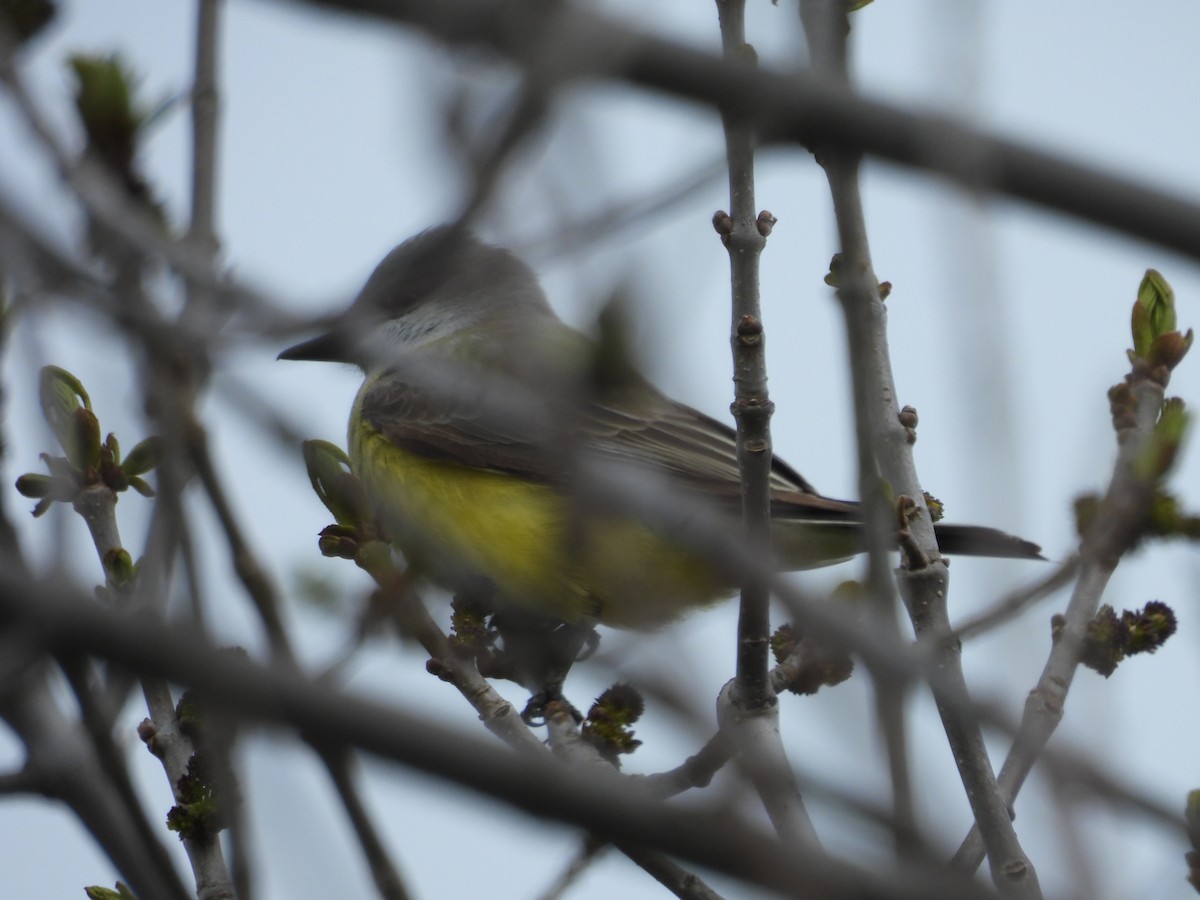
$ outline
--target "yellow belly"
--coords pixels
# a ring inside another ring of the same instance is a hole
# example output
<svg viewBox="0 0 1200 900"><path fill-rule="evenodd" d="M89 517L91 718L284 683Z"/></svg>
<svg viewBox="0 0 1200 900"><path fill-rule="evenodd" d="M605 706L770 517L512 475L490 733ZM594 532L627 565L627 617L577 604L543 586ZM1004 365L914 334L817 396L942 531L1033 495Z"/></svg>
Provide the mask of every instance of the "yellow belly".
<svg viewBox="0 0 1200 900"><path fill-rule="evenodd" d="M620 627L648 628L675 619L689 610L721 599L724 593L712 569L637 522L583 513L574 515L565 496L550 485L527 481L505 473L470 468L450 462L432 460L401 449L376 432L357 423L356 415L350 430L351 460L355 471L411 565L450 589L470 583L472 577L487 576L510 601L537 609L567 621L590 619Z"/></svg>

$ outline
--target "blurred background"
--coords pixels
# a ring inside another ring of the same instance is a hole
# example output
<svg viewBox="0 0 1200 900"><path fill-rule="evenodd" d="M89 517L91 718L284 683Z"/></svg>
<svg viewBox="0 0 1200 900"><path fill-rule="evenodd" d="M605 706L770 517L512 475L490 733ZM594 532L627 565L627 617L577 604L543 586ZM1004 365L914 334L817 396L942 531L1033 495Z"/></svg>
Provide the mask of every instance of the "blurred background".
<svg viewBox="0 0 1200 900"><path fill-rule="evenodd" d="M997 526L1039 542L1053 561L1073 550L1072 499L1105 486L1116 451L1104 392L1128 370L1129 310L1145 268L1157 267L1176 289L1181 329L1200 325L1200 268L1191 260L1025 204L965 192L921 174L868 160L863 189L876 274L892 283L888 329L900 401L920 411L916 459L924 487L946 503L948 520ZM218 226L229 271L303 315L338 311L395 242L458 213L466 161L453 132L484 133L518 84L515 71L482 53L452 51L415 32L273 1L229 3L223 24ZM549 118L511 161L478 230L531 261L561 316L585 329L615 289L633 293L639 363L664 391L726 422L731 398L727 259L709 221L727 203L720 120L709 110L617 84L582 84L558 95ZM1200 8L1191 2L913 0L875 3L853 16L853 73L866 96L950 114L997 133L1200 200L1195 54ZM350 563L319 557L315 536L330 518L310 489L298 450L273 438L247 397L257 398L305 435L341 443L359 374L349 367L275 362L278 347L230 334L204 407L217 460L252 543L290 599L286 614L308 663L319 668L347 647L368 582ZM802 148L769 148L760 154L757 202L780 220L761 259L776 451L828 495L853 498L856 480L842 318L824 276L836 246L825 176ZM1053 745L1080 750L1160 802L1179 809L1200 779L1195 695L1200 674L1197 549L1179 543L1146 549L1120 567L1105 600L1121 610L1160 598L1179 614L1179 632L1156 656L1130 659L1109 679L1081 670ZM366 759L367 797L416 896L536 897L557 877L582 841L570 827L537 822L407 770ZM42 567L70 567L86 585L100 578L83 524L62 506L35 522L11 485L52 441L37 409L36 371L48 362L74 371L88 388L103 426L131 444L147 432L126 344L100 319L63 303L19 320L3 362L5 454L1 497L27 551ZM307 749L268 731L240 744L260 897L369 896L371 883L325 777ZM736 604L729 603L651 635L605 634L602 658L573 671L568 694L581 708L617 677L657 687L625 770L652 772L675 766L711 735L715 694L733 672ZM1181 835L1057 792L1036 772L1017 802L1017 828L1049 895L1061 897L1188 897ZM33 96L67 143L78 146L67 54L120 52L152 101L180 96L190 86L195 10L179 0L65 2L51 31L21 57ZM881 805L891 796L867 679L861 675L811 698L784 698L785 742L802 778ZM69 813L45 800L6 796L0 804L0 868L11 897L75 897L118 876ZM0 192L57 244L71 246L83 227L78 209L5 93L0 93ZM1050 650L1049 616L1066 604L1065 593L963 648L971 690L1016 717ZM453 689L427 676L419 648L375 641L346 672L349 687L478 731L474 713ZM919 816L949 854L965 833L971 817L930 698L916 691L913 739ZM195 502L204 584L218 640L261 650L261 636L236 584L206 503ZM715 6L690 0L610 0L583 4L685 44L719 49ZM140 162L173 222L186 222L190 158L187 107L182 103L157 126ZM959 559L952 567L952 612L960 619L1049 570L1040 564ZM793 3L750 5L747 35L766 65L799 68L807 56ZM826 846L861 863L889 855L889 839L816 795L811 809ZM661 897L665 892L621 855L605 854L568 897ZM131 703L128 739L156 817L171 805L166 779L132 732L142 713ZM1190 509L1200 505L1200 454L1189 444L1172 483ZM149 505L132 496L118 506L126 545L143 545ZM1200 404L1200 360L1188 358L1176 372L1169 393ZM804 585L824 591L862 571L854 562L801 576ZM0 770L20 765L21 744L0 731ZM616 213L622 227L576 231ZM744 889L713 878L715 888L745 897ZM1008 741L992 735L997 766Z"/></svg>

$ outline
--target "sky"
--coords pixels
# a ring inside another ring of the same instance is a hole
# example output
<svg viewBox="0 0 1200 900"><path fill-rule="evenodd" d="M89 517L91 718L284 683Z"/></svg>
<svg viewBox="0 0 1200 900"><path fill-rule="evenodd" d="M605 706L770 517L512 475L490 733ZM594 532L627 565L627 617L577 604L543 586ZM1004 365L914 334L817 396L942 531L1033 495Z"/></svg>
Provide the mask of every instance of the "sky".
<svg viewBox="0 0 1200 900"><path fill-rule="evenodd" d="M1072 499L1105 485L1116 452L1104 392L1127 371L1128 311L1145 268L1156 267L1176 288L1181 326L1200 325L1200 267L1178 255L1008 199L973 196L922 174L871 161L862 185L876 273L895 285L888 303L892 358L901 401L919 409L918 472L955 521L994 525L1039 541L1053 560L1072 550ZM338 310L395 242L453 215L463 195L460 161L445 144L439 101L464 91L468 121L478 129L514 84L513 72L478 53L449 52L414 32L268 1L229 3L223 32L219 229L229 271L302 314ZM854 80L868 96L957 115L983 128L1200 200L1194 53L1200 10L1193 2L879 0L854 18ZM479 230L527 256L563 318L585 328L612 290L631 285L638 302L636 345L645 370L668 394L724 418L730 398L727 266L709 219L729 202L719 176L684 198L570 255L551 252L563 224L644 199L722 159L720 122L704 109L624 87L590 83L556 99L549 124L515 158ZM779 218L762 263L775 450L830 496L853 497L856 480L841 317L823 277L836 246L824 177L805 150L772 148L759 158L758 203ZM248 388L308 436L341 442L358 375L351 369L275 362L279 347L234 337L219 358L204 412L237 509L272 575L294 596L302 575L327 579L349 598L367 589L354 567L318 556L314 537L329 518L309 489L298 453L281 446L231 399ZM1156 656L1130 659L1109 680L1081 671L1053 745L1084 752L1164 804L1182 810L1186 791L1199 785L1194 699L1200 668L1196 548L1178 545L1147 548L1119 569L1105 600L1122 609L1160 598L1177 610L1180 631ZM367 795L417 896L537 897L580 844L571 828L534 822L393 765L366 761ZM366 895L370 883L312 756L279 734L256 733L243 743L261 898ZM62 305L21 322L0 370L5 385L3 485L33 468L47 442L32 387L39 366L51 361L81 376L105 425L131 444L147 431L121 342L93 317ZM173 98L188 85L195 11L178 0L67 2L54 31L26 54L23 67L38 104L72 143L67 53L119 51L143 77L147 98ZM1095 882L1080 881L1047 784L1036 772L1017 806L1017 829L1053 896L1188 897L1181 837L1095 805L1077 832ZM874 801L888 793L866 678L783 706L785 743L800 772ZM0 868L12 896L71 897L117 876L71 818L46 800L0 801ZM733 669L733 603L651 635L606 635L605 648L633 679L658 679L707 707ZM1063 594L963 650L971 689L1016 717L1049 652L1049 615L1066 604ZM0 192L65 246L79 230L78 213L5 95L0 91ZM426 675L420 654L393 643L371 647L350 671L350 687L470 729L480 727L461 698ZM916 697L914 747L920 814L950 851L970 819L930 700ZM609 0L586 5L694 46L717 47L715 8L681 0ZM202 503L197 499L203 576L219 640L261 646ZM165 119L142 155L144 169L177 221L185 221L189 162L187 118L181 107ZM84 527L68 515L27 519L28 502L9 489L2 502L40 565L69 565L86 584L98 578L87 553L57 557L58 538L86 548ZM1047 571L1039 564L960 560L953 565L952 613L964 616ZM675 765L707 738L706 728L653 704L628 770L653 772ZM747 31L766 65L799 66L804 56L793 3L752 0ZM295 601L288 611L307 661L319 666L343 647L353 623ZM618 854L607 855L568 896L660 897L663 891ZM828 804L814 803L817 828L834 851L868 857L887 845ZM140 784L164 814L169 802L160 771L129 736ZM1173 488L1195 510L1200 463L1193 439L1181 457ZM143 543L147 505L132 497L119 505L127 544ZM611 675L598 665L574 672L576 705L586 705ZM1171 394L1200 400L1200 360L1188 358L1175 373ZM854 564L805 575L802 583L821 590L860 573ZM0 768L18 764L21 748L0 731ZM992 735L997 759L1008 745Z"/></svg>

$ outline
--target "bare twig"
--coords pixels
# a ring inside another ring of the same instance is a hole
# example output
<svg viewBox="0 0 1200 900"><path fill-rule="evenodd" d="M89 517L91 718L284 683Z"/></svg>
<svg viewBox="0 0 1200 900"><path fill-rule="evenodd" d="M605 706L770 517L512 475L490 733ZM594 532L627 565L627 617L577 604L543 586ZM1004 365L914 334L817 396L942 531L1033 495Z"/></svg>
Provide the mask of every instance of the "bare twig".
<svg viewBox="0 0 1200 900"><path fill-rule="evenodd" d="M683 45L641 33L577 5L554 7L555 33L560 55L574 63L563 79L612 78L697 101L734 113L759 128L763 140L867 153L942 176L968 189L1002 193L1121 231L1200 259L1200 206L1196 202L1011 141L1004 140L941 115L919 113L864 98L838 82L814 75L753 69ZM288 0L294 4L325 7L418 27L451 44L484 45L521 62L543 51L529 35L546 34L546 7L521 0L438 0Z"/></svg>
<svg viewBox="0 0 1200 900"><path fill-rule="evenodd" d="M857 157L822 150L818 160L825 164L841 238L838 293L847 330L855 428L858 484L867 550L865 581L872 623L884 639L898 644L901 640L895 611L897 597L890 560L896 526L883 490L877 457L881 433L878 427L878 400L880 387L892 382L885 335L871 320L870 311L881 309L858 197ZM868 666L873 678L875 713L885 744L891 785L897 847L903 852L922 843L914 810L912 779L904 712L909 683L884 677ZM825 77L848 85L849 77L846 67L845 12L841 5L821 0L801 0L799 10L813 67Z"/></svg>
<svg viewBox="0 0 1200 900"><path fill-rule="evenodd" d="M742 486L742 516L750 542L770 547L770 503L769 480L771 457L770 417L773 410L767 390L765 342L759 296L759 257L766 240L757 225L754 188L754 135L749 125L729 113L724 118L731 209L728 215L719 212L713 222L730 255L732 311L730 339L733 358L735 394L732 409L737 426L737 453ZM769 595L765 573L743 582L739 612L737 668L737 702L751 709L775 703L768 680L769 636ZM754 49L745 42L744 0L717 0L724 56L728 61L753 59Z"/></svg>
<svg viewBox="0 0 1200 900"><path fill-rule="evenodd" d="M626 844L617 844L618 848L630 859L651 876L672 894L682 900L722 900L722 896L715 891L694 873L683 868L662 853Z"/></svg>
<svg viewBox="0 0 1200 900"><path fill-rule="evenodd" d="M954 631L959 640L965 640L983 633L1014 618L1033 604L1051 595L1071 581L1079 570L1080 562L1078 556L1073 556L1060 564L1048 575L1003 597L988 608L960 624Z"/></svg>
<svg viewBox="0 0 1200 900"><path fill-rule="evenodd" d="M216 201L219 98L217 76L220 30L219 17L223 0L200 0L198 7L196 53L191 98L192 124L192 201L191 220L188 237L213 259L218 246L216 227Z"/></svg>
<svg viewBox="0 0 1200 900"><path fill-rule="evenodd" d="M191 896L169 864L164 867L165 853L155 840L156 850L144 842L144 834L94 753L94 747L83 726L65 716L54 697L45 663L31 668L19 678L0 685L0 714L27 747L28 767L23 774L10 780L10 788L22 787L65 802L140 896L185 899Z"/></svg>
<svg viewBox="0 0 1200 900"><path fill-rule="evenodd" d="M185 802L181 789L195 752L192 740L181 730L174 701L166 683L154 678L143 678L142 685L153 728L142 733L165 769L176 802ZM87 525L103 568L108 573L107 559L111 553L123 549L115 515L116 495L107 485L100 484L81 490L73 505ZM197 895L200 899L232 896L233 886L220 843L214 838L206 840L185 837L183 841L195 879ZM138 592L144 596L152 589L147 583L139 583ZM150 572L144 570L141 582L149 581Z"/></svg>
<svg viewBox="0 0 1200 900"><path fill-rule="evenodd" d="M410 895L379 834L354 784L352 757L345 747L332 748L318 743L313 745L320 755L341 799L369 866L376 889L383 900L406 900Z"/></svg>
<svg viewBox="0 0 1200 900"><path fill-rule="evenodd" d="M767 212L760 218L754 193L754 153L756 140L753 127L729 110L723 116L729 177L730 213L718 212L713 221L730 257L732 304L730 340L733 358L734 401L731 408L737 425L737 453L741 484L742 518L750 546L770 549L771 402L767 388L765 340L759 297L759 258L774 220ZM755 570L742 580L739 611L736 677L718 702L720 728L727 733L739 767L748 775L782 840L791 845L815 848L820 844L790 768L778 729L778 703L769 678L770 610L769 569ZM754 60L754 50L745 40L745 0L716 0L725 60L745 64Z"/></svg>
<svg viewBox="0 0 1200 900"><path fill-rule="evenodd" d="M882 623L894 622L882 601L892 594L878 581L881 494L874 466L898 494L912 498L922 497L906 427L902 425L884 327L884 309L871 259L858 181L860 155L822 147L816 153L827 171L841 246L841 260L837 268L838 290L846 322L860 442L866 435L874 460L868 460L860 446L860 482L867 510L871 557L871 587L876 600L876 619ZM1041 898L1035 870L1020 846L998 787L977 719L964 713L970 703L958 644L949 640L948 571L939 554L930 516L923 503L913 500L911 510L905 509L904 533L911 532L908 564L901 573L901 587L917 636L933 642L942 677L933 691L971 808L987 847L993 880L1007 897ZM801 10L813 58L845 77L845 51L836 47L848 31L845 5L837 0L802 0ZM901 695L881 683L879 712L886 729L894 730ZM907 773L897 792L897 802L908 802Z"/></svg>
<svg viewBox="0 0 1200 900"><path fill-rule="evenodd" d="M1099 516L1084 541L1080 552L1079 578L1067 606L1063 628L1054 643L1042 673L1026 701L1020 728L997 779L1006 802L1011 805L1063 716L1066 698L1078 667L1088 625L1096 615L1100 599L1123 553L1127 550L1145 522L1154 486L1152 480L1138 472L1137 462L1154 438L1154 426L1163 405L1163 386L1144 378L1130 388L1136 404L1136 424L1118 431L1119 452ZM955 855L955 862L973 870L979 863L980 839L973 828Z"/></svg>
<svg viewBox="0 0 1200 900"><path fill-rule="evenodd" d="M39 586L36 599L28 594L34 586L9 579L0 585L0 622L21 622L47 651L58 654L84 653L112 660L154 677L193 686L209 701L230 712L292 726L304 732L355 745L505 801L533 815L555 818L584 827L603 837L652 846L734 876L788 892L808 891L827 898L928 898L939 893L964 899L991 895L969 881L924 868L901 866L887 873L869 872L825 856L793 848L784 850L768 836L728 811L674 811L623 784L619 777L584 777L577 769L551 766L450 730L433 721L302 679L297 673L257 665L246 659L221 654L204 638L164 627L148 614L116 619L71 592Z"/></svg>

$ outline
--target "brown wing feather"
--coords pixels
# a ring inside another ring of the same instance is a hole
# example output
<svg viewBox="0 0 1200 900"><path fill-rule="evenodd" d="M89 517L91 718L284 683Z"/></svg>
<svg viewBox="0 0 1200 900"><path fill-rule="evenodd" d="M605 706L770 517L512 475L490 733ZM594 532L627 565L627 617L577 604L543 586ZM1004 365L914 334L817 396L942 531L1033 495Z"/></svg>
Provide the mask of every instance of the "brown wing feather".
<svg viewBox="0 0 1200 900"><path fill-rule="evenodd" d="M730 500L740 495L735 432L729 427L689 407L671 401L648 384L641 381L580 410L575 422L578 437L589 452L626 463L643 464L663 471L689 487ZM467 466L506 472L536 481L554 481L564 476L562 456L520 428L484 414L488 400L482 393L474 398L435 396L426 388L414 386L395 373L386 373L366 388L360 402L363 419L397 445L425 457L455 462ZM827 503L846 510L847 505L819 498L812 486L790 466L776 458L771 469L772 488L782 506L807 505L804 497L822 500L812 510L828 509Z"/></svg>
<svg viewBox="0 0 1200 900"><path fill-rule="evenodd" d="M449 399L406 383L396 375L384 375L366 388L361 399L362 418L391 441L413 453L474 468L505 472L539 482L557 481L566 475L563 454L543 440L533 440L528 432L486 413L487 397ZM610 399L587 405L577 417L578 437L589 452L627 463L642 463L668 473L682 485L735 508L740 495L734 429L666 398L647 385L636 393L637 408ZM841 525L853 530L859 523L859 505L822 496L790 466L776 458L771 465L772 515L781 522ZM935 528L944 552L974 555L1040 558L1038 546L992 528L938 524Z"/></svg>
<svg viewBox="0 0 1200 900"><path fill-rule="evenodd" d="M385 373L365 388L360 399L362 419L399 447L426 458L447 461L474 468L506 472L539 481L550 481L562 476L562 468L543 442L534 441L518 429L509 427L495 416L486 416L486 397L447 397L408 383L394 373Z"/></svg>

